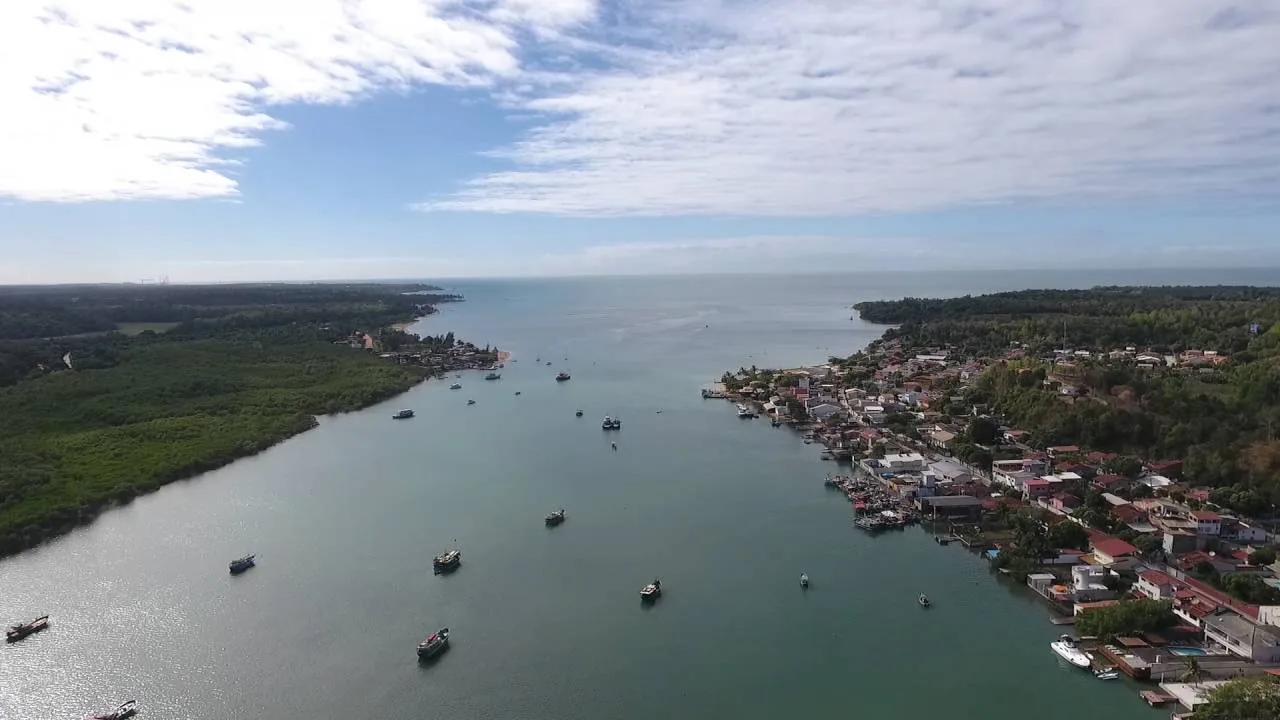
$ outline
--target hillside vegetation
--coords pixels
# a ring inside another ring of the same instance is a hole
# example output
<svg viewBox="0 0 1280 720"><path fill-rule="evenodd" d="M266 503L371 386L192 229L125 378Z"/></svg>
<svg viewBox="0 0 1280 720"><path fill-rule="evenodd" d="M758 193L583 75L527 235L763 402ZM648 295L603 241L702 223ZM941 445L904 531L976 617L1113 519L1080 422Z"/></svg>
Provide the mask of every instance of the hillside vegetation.
<svg viewBox="0 0 1280 720"><path fill-rule="evenodd" d="M909 299L858 304L863 319L897 324L881 342L899 340L911 347L948 347L960 355L999 359L970 384L968 400L995 408L1006 424L1030 432L1032 446L1079 445L1086 449L1120 452L1148 460L1184 459L1184 475L1191 484L1215 486L1214 502L1252 514L1267 514L1280 504L1280 288L1226 287L1177 287L1143 288L1108 287L1073 291L1028 291L942 300ZM1187 350L1215 351L1227 360L1198 365L1184 363ZM1154 366L1140 367L1132 353L1109 354L1128 347L1162 356ZM1089 349L1090 357L1055 358L1055 349ZM1060 390L1071 386L1079 397L1066 397Z"/></svg>

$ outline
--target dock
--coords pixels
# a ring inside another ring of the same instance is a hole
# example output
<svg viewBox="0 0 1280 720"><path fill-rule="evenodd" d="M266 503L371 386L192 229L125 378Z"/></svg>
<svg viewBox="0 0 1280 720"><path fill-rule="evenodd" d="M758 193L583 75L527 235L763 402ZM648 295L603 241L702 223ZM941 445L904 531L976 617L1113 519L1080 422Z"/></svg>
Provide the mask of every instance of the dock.
<svg viewBox="0 0 1280 720"><path fill-rule="evenodd" d="M1139 693L1141 698L1151 707L1163 706L1176 701L1176 697L1170 694L1161 691L1153 690L1144 690Z"/></svg>

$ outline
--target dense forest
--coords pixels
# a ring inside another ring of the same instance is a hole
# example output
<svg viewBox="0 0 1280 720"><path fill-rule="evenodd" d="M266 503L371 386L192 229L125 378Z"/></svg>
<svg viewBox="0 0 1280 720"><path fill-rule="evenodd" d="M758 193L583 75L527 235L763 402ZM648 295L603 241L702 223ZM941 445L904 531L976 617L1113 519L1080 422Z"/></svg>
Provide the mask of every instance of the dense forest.
<svg viewBox="0 0 1280 720"><path fill-rule="evenodd" d="M17 319L6 328L39 327L42 332L62 326L57 318L104 318L113 323L141 323L146 329L128 335L114 329L89 336L0 342L0 421L0 553L18 550L94 516L101 508L258 451L313 426L317 414L353 410L390 397L421 381L421 371L387 362L338 341L357 328L370 331L431 312L430 303L456 298L430 294L432 287L392 285L257 285L247 286L92 288L39 288L26 295L8 287L0 291L0 316Z"/></svg>
<svg viewBox="0 0 1280 720"><path fill-rule="evenodd" d="M858 304L864 319L901 324L885 333L885 340L900 339L912 347L950 347L965 355L1002 359L1015 349L1027 351L993 364L969 385L968 401L993 407L1006 424L1030 432L1033 447L1075 444L1087 449L1119 452L1145 460L1179 459L1189 483L1215 487L1214 502L1254 515L1267 515L1280 505L1280 357L1280 288L1106 288L1084 291L1029 291L943 300L909 300ZM1199 367L1162 363L1141 368L1131 356L1108 357L1104 352L1128 347L1169 356L1189 349L1212 350L1228 357L1225 363ZM1064 327L1067 348L1092 350L1092 357L1054 358L1054 350L1063 347Z"/></svg>

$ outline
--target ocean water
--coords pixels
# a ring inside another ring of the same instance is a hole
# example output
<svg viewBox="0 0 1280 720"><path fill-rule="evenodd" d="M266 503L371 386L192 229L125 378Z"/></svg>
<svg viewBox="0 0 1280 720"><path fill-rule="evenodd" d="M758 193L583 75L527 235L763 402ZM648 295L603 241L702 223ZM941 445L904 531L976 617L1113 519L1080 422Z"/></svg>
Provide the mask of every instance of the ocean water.
<svg viewBox="0 0 1280 720"><path fill-rule="evenodd" d="M448 284L466 297L415 328L497 345L515 354L497 382L475 375L424 384L380 406L323 420L320 427L259 455L135 501L56 541L0 562L0 622L51 613L52 629L0 650L0 719L76 718L136 697L146 718L313 720L317 718L526 719L947 717L1059 720L1153 717L1126 683L1101 683L1058 662L1047 647L1057 632L1040 602L993 576L981 561L957 547L940 548L921 530L869 538L852 527L849 504L820 484L832 467L792 432L738 419L729 403L701 400L697 391L731 367L807 364L859 349L883 330L854 319L850 304L865 299L1123 283L1262 283L1277 275L1261 270L1209 273L934 273L485 281ZM453 648L432 666L418 665L413 646L440 625L452 628ZM431 556L457 543L464 566L449 577L432 575ZM248 551L260 555L257 569L229 578L225 563ZM659 575L665 594L653 607L641 607L637 590ZM557 529L544 528L542 516L563 506L569 519ZM605 413L624 420L619 434L599 430ZM418 411L414 420L393 422L389 414L404 406ZM935 602L926 612L914 600L922 590ZM813 578L807 593L797 586L801 571Z"/></svg>

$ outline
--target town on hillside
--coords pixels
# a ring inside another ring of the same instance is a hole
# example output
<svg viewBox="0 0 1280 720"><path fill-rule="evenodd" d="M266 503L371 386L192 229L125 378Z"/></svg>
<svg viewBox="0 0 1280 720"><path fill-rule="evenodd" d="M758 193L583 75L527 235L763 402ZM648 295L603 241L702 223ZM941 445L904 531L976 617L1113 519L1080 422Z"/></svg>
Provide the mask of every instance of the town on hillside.
<svg viewBox="0 0 1280 720"><path fill-rule="evenodd" d="M964 544L1002 573L1023 582L1052 608L1054 624L1075 626L1094 670L1160 685L1142 692L1149 704L1177 703L1176 714L1191 712L1215 686L1240 675L1280 673L1280 568L1274 548L1280 521L1275 505L1280 446L1263 433L1240 451L1243 470L1209 463L1219 431L1242 443L1241 432L1213 418L1214 409L1199 411L1205 422L1161 410L1160 404L1201 402L1173 395L1171 388L1214 387L1243 363L1221 348L1117 347L1040 347L1013 341L997 352L967 352L954 346L914 343L911 333L891 331L864 351L817 366L778 370L744 368L726 374L702 396L738 402L740 417L768 417L775 427L794 427L841 469L825 483L848 494L858 527L873 532L922 522L941 545ZM1186 434L1180 455L1168 434Z"/></svg>

